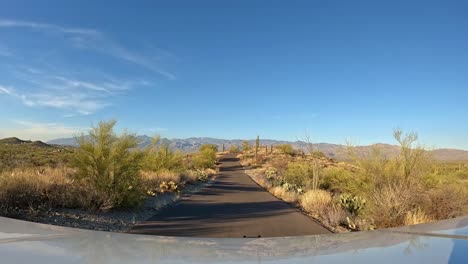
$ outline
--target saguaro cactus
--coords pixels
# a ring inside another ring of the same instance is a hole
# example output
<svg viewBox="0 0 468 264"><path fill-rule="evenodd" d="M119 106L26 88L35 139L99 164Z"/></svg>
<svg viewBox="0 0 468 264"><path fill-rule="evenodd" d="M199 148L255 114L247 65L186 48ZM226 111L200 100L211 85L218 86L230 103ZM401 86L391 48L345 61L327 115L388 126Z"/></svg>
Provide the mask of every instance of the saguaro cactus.
<svg viewBox="0 0 468 264"><path fill-rule="evenodd" d="M265 145L265 155L268 155L268 147L269 146Z"/></svg>
<svg viewBox="0 0 468 264"><path fill-rule="evenodd" d="M226 145L222 144L222 152L225 152L225 146Z"/></svg>
<svg viewBox="0 0 468 264"><path fill-rule="evenodd" d="M257 162L258 160L258 152L260 144L259 136L257 136L255 144L255 158Z"/></svg>

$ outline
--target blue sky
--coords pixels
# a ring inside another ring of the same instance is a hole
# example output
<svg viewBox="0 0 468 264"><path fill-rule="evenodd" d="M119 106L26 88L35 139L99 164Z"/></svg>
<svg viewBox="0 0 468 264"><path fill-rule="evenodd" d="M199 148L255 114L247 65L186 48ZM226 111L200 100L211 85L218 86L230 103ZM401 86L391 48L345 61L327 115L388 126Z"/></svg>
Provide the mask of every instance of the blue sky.
<svg viewBox="0 0 468 264"><path fill-rule="evenodd" d="M159 134L172 138L203 136L223 138L253 138L258 134L264 138L294 140L301 138L306 129L315 141L341 143L348 139L358 144L392 143L392 130L397 127L418 132L422 143L430 147L468 148L468 5L466 1L144 1L138 3L113 1L0 1L0 137L13 136L42 140L75 135L101 120L116 118L120 129L126 128L140 134Z"/></svg>

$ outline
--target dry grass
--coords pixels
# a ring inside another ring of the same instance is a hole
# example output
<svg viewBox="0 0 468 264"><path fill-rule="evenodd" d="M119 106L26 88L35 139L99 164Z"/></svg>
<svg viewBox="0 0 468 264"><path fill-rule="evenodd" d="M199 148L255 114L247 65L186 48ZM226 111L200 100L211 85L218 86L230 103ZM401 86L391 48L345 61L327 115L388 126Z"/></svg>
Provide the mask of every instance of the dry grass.
<svg viewBox="0 0 468 264"><path fill-rule="evenodd" d="M90 208L93 202L100 199L104 202L109 197L99 197L95 191L91 189L86 185L78 183L70 177L72 170L64 167L60 168L47 168L39 170L30 168L24 169L14 169L8 172L4 172L0 174L0 204L3 209L8 210L8 208L33 208L41 206L45 207Z"/></svg>
<svg viewBox="0 0 468 264"><path fill-rule="evenodd" d="M269 189L269 192L273 194L274 196L279 198L285 201L290 203L294 203L298 201L299 196L296 192L288 191L281 187L280 187L276 186L278 187L273 187Z"/></svg>
<svg viewBox="0 0 468 264"><path fill-rule="evenodd" d="M329 226L336 227L343 223L345 223L347 215L346 211L340 206L332 203L331 206L324 208L322 215L322 217L326 222Z"/></svg>
<svg viewBox="0 0 468 264"><path fill-rule="evenodd" d="M408 211L404 219L404 225L412 225L425 223L433 221L433 220L426 215L423 211L418 208L418 209L412 212L413 211Z"/></svg>
<svg viewBox="0 0 468 264"><path fill-rule="evenodd" d="M110 210L113 206L112 202L113 198L107 194L96 190L89 184L74 177L76 171L67 167L51 168L18 168L0 173L0 209L7 213L18 208L24 209L71 208L77 208L93 210ZM200 172L186 173L182 173L170 171L165 171L153 172L145 171L140 173L141 182L141 186L133 186L130 188L136 188L140 191L142 199L147 195L156 193L161 191L163 183L171 185L173 182L176 188L166 188L165 192L170 191L176 191L187 183L199 181L200 176ZM217 173L215 169L206 169L202 172L209 177L210 176Z"/></svg>
<svg viewBox="0 0 468 264"><path fill-rule="evenodd" d="M424 208L427 213L434 219L438 220L447 219L463 215L468 213L468 194L467 189L462 186L452 185L444 185L440 187L433 189L428 192L430 201L427 202Z"/></svg>
<svg viewBox="0 0 468 264"><path fill-rule="evenodd" d="M172 171L168 170L162 170L157 172L149 171L142 171L141 174L141 178L143 181L145 185L147 185L158 186L161 182L166 181L164 182L172 181L176 183L180 183L181 182L182 174L179 172Z"/></svg>
<svg viewBox="0 0 468 264"><path fill-rule="evenodd" d="M332 203L332 196L329 192L322 190L309 190L301 196L300 201L300 205L308 212L314 214L322 214L326 209L330 207Z"/></svg>
<svg viewBox="0 0 468 264"><path fill-rule="evenodd" d="M373 203L371 210L371 214L374 218L379 227L390 227L399 226L403 224L406 213L412 209L412 207L414 196L414 190L402 184L393 184L391 185L387 185L379 189L374 190L371 195Z"/></svg>

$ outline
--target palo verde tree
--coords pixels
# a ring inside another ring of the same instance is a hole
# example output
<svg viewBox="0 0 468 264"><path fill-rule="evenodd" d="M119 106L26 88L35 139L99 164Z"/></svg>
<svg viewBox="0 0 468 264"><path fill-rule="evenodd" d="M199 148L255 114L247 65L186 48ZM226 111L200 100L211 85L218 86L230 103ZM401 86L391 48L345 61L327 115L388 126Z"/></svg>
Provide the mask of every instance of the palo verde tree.
<svg viewBox="0 0 468 264"><path fill-rule="evenodd" d="M167 143L162 143L159 135L152 137L151 144L145 150L145 159L144 168L155 172L168 171L177 171L183 169L182 163L183 159L182 154L171 149Z"/></svg>
<svg viewBox="0 0 468 264"><path fill-rule="evenodd" d="M77 139L79 146L74 158L74 164L77 170L77 177L85 182L96 194L99 198L95 203L96 209L105 210L114 207L129 207L137 205L141 200L141 194L139 190L140 181L139 172L142 163L143 153L135 150L138 146L138 142L136 136L132 134L124 134L119 136L114 133L115 120L101 122L90 130L87 136L83 135Z"/></svg>

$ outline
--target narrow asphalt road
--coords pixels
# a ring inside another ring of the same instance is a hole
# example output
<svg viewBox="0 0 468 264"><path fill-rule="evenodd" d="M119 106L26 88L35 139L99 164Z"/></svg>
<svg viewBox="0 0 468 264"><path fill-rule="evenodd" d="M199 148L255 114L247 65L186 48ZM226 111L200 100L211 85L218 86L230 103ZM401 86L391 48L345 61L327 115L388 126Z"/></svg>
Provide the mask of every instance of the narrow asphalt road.
<svg viewBox="0 0 468 264"><path fill-rule="evenodd" d="M221 164L220 173L214 183L199 192L188 197L184 197L174 204L163 209L147 221L138 223L130 232L134 233L173 236L206 237L270 237L324 234L331 233L295 208L273 196L257 185L244 171L235 155L227 154L220 159Z"/></svg>

